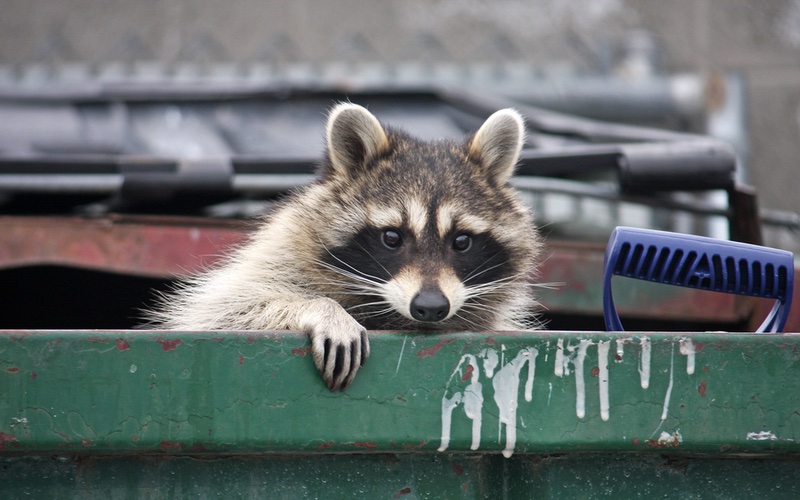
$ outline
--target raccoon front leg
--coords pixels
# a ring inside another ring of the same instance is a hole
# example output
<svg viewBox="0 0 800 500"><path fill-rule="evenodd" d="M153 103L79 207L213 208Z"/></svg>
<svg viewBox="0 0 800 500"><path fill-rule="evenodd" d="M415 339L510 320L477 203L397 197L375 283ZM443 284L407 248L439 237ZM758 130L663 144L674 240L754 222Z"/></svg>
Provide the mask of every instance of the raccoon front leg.
<svg viewBox="0 0 800 500"><path fill-rule="evenodd" d="M319 298L303 303L303 311L300 318L300 328L309 335L312 345L312 355L316 366L330 390L345 390L353 380L357 372L369 355L369 345L366 329L357 322L335 301L325 298Z"/></svg>

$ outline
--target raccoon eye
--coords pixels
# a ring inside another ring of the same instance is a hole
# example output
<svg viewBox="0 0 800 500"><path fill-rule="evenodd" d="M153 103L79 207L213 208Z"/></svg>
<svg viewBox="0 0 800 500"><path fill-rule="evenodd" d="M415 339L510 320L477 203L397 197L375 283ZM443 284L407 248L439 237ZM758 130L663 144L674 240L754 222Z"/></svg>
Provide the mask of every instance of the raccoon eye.
<svg viewBox="0 0 800 500"><path fill-rule="evenodd" d="M402 238L399 232L390 229L384 231L382 237L382 241L385 246L390 249L395 249L401 246L402 242Z"/></svg>
<svg viewBox="0 0 800 500"><path fill-rule="evenodd" d="M460 234L454 238L453 243L453 249L459 252L465 252L470 249L472 242L471 237L467 234Z"/></svg>

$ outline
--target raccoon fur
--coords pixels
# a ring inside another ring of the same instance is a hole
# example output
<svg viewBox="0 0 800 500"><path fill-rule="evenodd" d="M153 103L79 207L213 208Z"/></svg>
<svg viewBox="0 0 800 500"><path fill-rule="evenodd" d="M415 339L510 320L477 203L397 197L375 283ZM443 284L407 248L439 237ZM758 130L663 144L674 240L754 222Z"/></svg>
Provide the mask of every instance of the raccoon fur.
<svg viewBox="0 0 800 500"><path fill-rule="evenodd" d="M524 138L524 122L516 111L508 109L493 113L474 135L464 140L421 141L397 129L385 127L365 108L345 102L334 107L328 118L326 129L327 150L316 181L282 201L246 243L231 253L221 265L187 281L165 296L150 318L160 328L188 330L301 330L309 334L314 362L330 390L345 390L371 352L366 329L437 330L515 330L536 328L531 315L537 304L530 288L541 244L531 216L509 185Z"/></svg>

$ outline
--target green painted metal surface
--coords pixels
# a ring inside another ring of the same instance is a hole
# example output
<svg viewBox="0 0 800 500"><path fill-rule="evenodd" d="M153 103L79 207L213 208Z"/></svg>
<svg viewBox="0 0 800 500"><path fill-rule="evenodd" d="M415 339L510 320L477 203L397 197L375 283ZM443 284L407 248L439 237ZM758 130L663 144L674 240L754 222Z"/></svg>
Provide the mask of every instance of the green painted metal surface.
<svg viewBox="0 0 800 500"><path fill-rule="evenodd" d="M624 334L557 332L488 335L468 333L438 335L371 332L372 355L346 393L329 393L313 367L306 337L291 332L187 333L114 331L30 332L0 333L0 482L4 497L65 498L164 498L598 498L720 498L743 497L796 498L800 495L800 335L670 334Z"/></svg>
<svg viewBox="0 0 800 500"><path fill-rule="evenodd" d="M346 393L330 393L314 370L305 336L293 333L37 332L12 332L0 335L0 453L136 453L285 453L478 451L487 453L642 452L800 454L800 335L681 334L621 334L549 332L526 334L462 334L442 335L371 333L372 355Z"/></svg>
<svg viewBox="0 0 800 500"><path fill-rule="evenodd" d="M516 455L509 460L497 455L451 454L426 454L362 455L219 457L200 459L193 457L56 457L0 458L3 498L93 498L116 499L158 498L353 499L500 499L676 498L719 499L746 498L795 499L800 495L797 462L773 459L709 458L699 459L655 456L601 454L557 456Z"/></svg>

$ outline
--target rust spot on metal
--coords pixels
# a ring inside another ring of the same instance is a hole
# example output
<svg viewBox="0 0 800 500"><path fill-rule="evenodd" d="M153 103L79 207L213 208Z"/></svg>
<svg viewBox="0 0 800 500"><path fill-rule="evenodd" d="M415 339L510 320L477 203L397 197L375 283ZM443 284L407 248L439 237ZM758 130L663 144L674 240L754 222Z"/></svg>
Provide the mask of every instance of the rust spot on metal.
<svg viewBox="0 0 800 500"><path fill-rule="evenodd" d="M38 378L38 373L36 371L32 371L31 375L34 380Z"/></svg>
<svg viewBox="0 0 800 500"><path fill-rule="evenodd" d="M125 351L130 349L130 347L129 343L125 340L121 338L117 338L116 341L116 347L120 352Z"/></svg>
<svg viewBox="0 0 800 500"><path fill-rule="evenodd" d="M68 441L72 440L71 439L69 435L61 432L55 431L54 431L55 433L63 438Z"/></svg>
<svg viewBox="0 0 800 500"><path fill-rule="evenodd" d="M428 444L429 440L426 440L420 439L418 444L404 444L401 448L408 450L414 450L422 448L426 445ZM393 444L396 446L396 443Z"/></svg>
<svg viewBox="0 0 800 500"><path fill-rule="evenodd" d="M705 397L707 384L706 386L706 380L702 380L697 389L699 394L702 396L700 397Z"/></svg>
<svg viewBox="0 0 800 500"><path fill-rule="evenodd" d="M410 487L406 487L397 491L393 496L393 498L399 498L404 495L410 494L412 490L411 489Z"/></svg>
<svg viewBox="0 0 800 500"><path fill-rule="evenodd" d="M203 445L199 443L195 443L197 444L193 444L189 449L189 451L194 452L201 452L205 451L205 449Z"/></svg>
<svg viewBox="0 0 800 500"><path fill-rule="evenodd" d="M681 441L677 435L674 432L670 437L670 439L650 439L645 442L646 445L654 449L668 448L672 448L677 447L681 445Z"/></svg>
<svg viewBox="0 0 800 500"><path fill-rule="evenodd" d="M0 432L0 449L1 449L5 448L7 443L16 443L17 441L16 435L2 432Z"/></svg>
<svg viewBox="0 0 800 500"><path fill-rule="evenodd" d="M107 337L103 337L91 336L86 339L90 343L107 343L109 339Z"/></svg>
<svg viewBox="0 0 800 500"><path fill-rule="evenodd" d="M453 342L455 340L452 338L446 338L439 341L439 343L434 346L429 347L421 350L417 352L416 356L421 359L423 358L435 356L443 347Z"/></svg>
<svg viewBox="0 0 800 500"><path fill-rule="evenodd" d="M633 437L631 441L633 445L638 446L640 445L640 441L639 441L638 437Z"/></svg>
<svg viewBox="0 0 800 500"><path fill-rule="evenodd" d="M327 449L334 445L334 442L332 441L328 441L317 446L317 449Z"/></svg>
<svg viewBox="0 0 800 500"><path fill-rule="evenodd" d="M16 367L12 367L5 370L9 373L14 374L19 373L20 369Z"/></svg>
<svg viewBox="0 0 800 500"><path fill-rule="evenodd" d="M618 354L615 354L614 357L615 361L620 362L618 361L622 361L622 356Z"/></svg>
<svg viewBox="0 0 800 500"><path fill-rule="evenodd" d="M134 434L135 435L131 435L130 439L132 440L130 441L138 442L139 440L139 439L138 435Z"/></svg>
<svg viewBox="0 0 800 500"><path fill-rule="evenodd" d="M256 342L255 341L255 338L252 336L248 336L247 338L247 342L252 343Z"/></svg>
<svg viewBox="0 0 800 500"><path fill-rule="evenodd" d="M465 372L461 379L463 381L467 381L471 376L474 370L473 366L469 363L466 367Z"/></svg>
<svg viewBox="0 0 800 500"><path fill-rule="evenodd" d="M241 367L244 363L244 359L243 355L240 354L239 357L239 364Z"/></svg>
<svg viewBox="0 0 800 500"><path fill-rule="evenodd" d="M400 396L397 396L396 400L397 399L404 403L407 403L407 400L404 398Z"/></svg>
<svg viewBox="0 0 800 500"><path fill-rule="evenodd" d="M157 338L156 341L162 345L163 351L171 351L175 349L184 342L179 339L172 339L168 340L161 338Z"/></svg>
<svg viewBox="0 0 800 500"><path fill-rule="evenodd" d="M358 448L375 449L377 448L377 444L376 444L372 442L356 442L355 441L354 446Z"/></svg>
<svg viewBox="0 0 800 500"><path fill-rule="evenodd" d="M94 444L90 441L86 439L82 439L81 443L84 448L92 447L93 445Z"/></svg>
<svg viewBox="0 0 800 500"><path fill-rule="evenodd" d="M182 449L183 447L181 443L177 442L162 440L160 443L160 449L163 451L177 451Z"/></svg>
<svg viewBox="0 0 800 500"><path fill-rule="evenodd" d="M464 467L459 464L455 462L452 463L452 468L454 472L458 475L461 475L464 471Z"/></svg>
<svg viewBox="0 0 800 500"><path fill-rule="evenodd" d="M304 357L309 354L311 353L311 346L305 346L307 347L299 348L295 348L291 350L292 355L298 355L302 357Z"/></svg>
<svg viewBox="0 0 800 500"><path fill-rule="evenodd" d="M597 377L599 374L599 367L596 366L591 369L591 376L593 377Z"/></svg>
<svg viewBox="0 0 800 500"><path fill-rule="evenodd" d="M489 345L494 345L496 344L496 340L495 337L491 336L485 339L485 343Z"/></svg>

